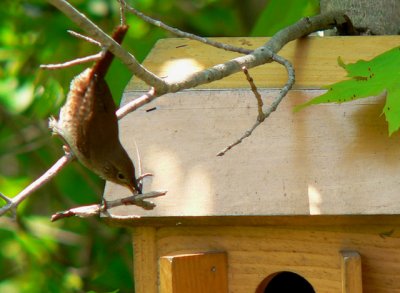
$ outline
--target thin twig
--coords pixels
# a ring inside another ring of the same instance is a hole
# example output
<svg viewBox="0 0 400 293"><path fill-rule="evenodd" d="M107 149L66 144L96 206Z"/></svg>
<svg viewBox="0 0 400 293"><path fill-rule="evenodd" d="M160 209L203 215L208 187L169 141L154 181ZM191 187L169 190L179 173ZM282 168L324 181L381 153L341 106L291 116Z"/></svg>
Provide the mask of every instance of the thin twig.
<svg viewBox="0 0 400 293"><path fill-rule="evenodd" d="M129 102L125 105L118 109L116 112L118 119L121 119L125 116L131 112L135 111L135 110L157 98L157 96L154 88L151 88L149 91L138 98L134 100Z"/></svg>
<svg viewBox="0 0 400 293"><path fill-rule="evenodd" d="M158 197L163 196L168 192L166 191L152 191L147 193L134 195L124 198L105 202L105 206L107 207L107 210L111 208L123 205L136 205L141 207L147 210L153 209L156 205L155 204L151 202L145 201L145 199L154 198Z"/></svg>
<svg viewBox="0 0 400 293"><path fill-rule="evenodd" d="M82 206L70 209L66 211L56 213L51 216L51 221L56 221L65 218L74 216L81 217L87 217L94 216L102 214L112 218L113 216L109 215L107 211L111 208L119 206L130 205L136 205L146 209L152 209L156 206L154 203L144 200L146 199L158 197L163 196L168 192L164 191L153 191L148 193L135 195L127 197L120 199L110 201L106 201L102 204L97 204Z"/></svg>
<svg viewBox="0 0 400 293"><path fill-rule="evenodd" d="M41 70L42 69L51 70L61 69L74 66L76 65L85 63L90 62L97 61L104 57L106 51L101 51L99 53L81 58L79 58L63 63L58 64L54 64L40 65Z"/></svg>
<svg viewBox="0 0 400 293"><path fill-rule="evenodd" d="M11 203L12 202L11 199L6 196L0 192L0 198L1 198L5 201L7 202L5 203Z"/></svg>
<svg viewBox="0 0 400 293"><path fill-rule="evenodd" d="M120 25L126 25L126 14L125 16L126 8L127 4L126 3L124 0L117 0L120 4Z"/></svg>
<svg viewBox="0 0 400 293"><path fill-rule="evenodd" d="M1 193L0 194L0 198L2 198L6 203L7 204L0 209L0 210L4 208L6 213L9 209L11 211L12 215L11 215L14 220L16 217L16 205L14 208L13 204L12 199L8 197Z"/></svg>
<svg viewBox="0 0 400 293"><path fill-rule="evenodd" d="M138 63L136 59L113 40L97 26L64 0L46 0L50 3L55 6L64 13L82 29L89 35L101 43L106 47L128 67L135 75L135 76L156 89L157 97L161 96L165 94L179 91L215 81L231 75L239 71L244 65L249 69L272 61L272 55L276 53L286 44L291 41L309 34L315 31L333 28L348 22L343 12L339 11L335 11L315 16L308 18L304 18L292 25L280 31L275 35L264 45L256 49L250 54L236 58L227 62L186 76L183 80L175 82L168 82L150 72ZM142 104L141 100L136 102ZM145 98L149 101L153 100Z"/></svg>
<svg viewBox="0 0 400 293"><path fill-rule="evenodd" d="M246 76L246 78L250 85L254 95L257 101L258 115L258 121L262 122L263 115L263 111L262 106L263 108L263 102L260 94L258 91L253 79L250 75L246 67L243 67L243 71Z"/></svg>
<svg viewBox="0 0 400 293"><path fill-rule="evenodd" d="M211 46L221 49L235 52L243 54L250 54L253 50L242 48L212 40L189 33L180 30L172 27L158 20L156 20L146 15L134 8L126 4L126 9L133 14L137 16L146 22L153 25L161 28L177 36L185 38L192 39Z"/></svg>
<svg viewBox="0 0 400 293"><path fill-rule="evenodd" d="M68 33L75 37L79 38L95 45L101 47L101 43L87 36L83 35L71 30L67 30Z"/></svg>
<svg viewBox="0 0 400 293"><path fill-rule="evenodd" d="M99 42L123 62L131 72L135 74L135 76L139 78L149 85L164 91L167 86L166 82L145 68L138 62L134 56L127 51L95 24L71 5L71 4L64 0L46 0L51 4L57 8L65 14L83 30L94 39Z"/></svg>
<svg viewBox="0 0 400 293"><path fill-rule="evenodd" d="M289 61L282 57L275 54L273 54L272 59L277 62L285 66L288 74L288 80L284 87L280 91L278 95L267 109L266 111L261 113L262 115L258 117L254 125L248 130L237 140L218 153L217 156L223 156L224 154L235 146L239 144L246 138L250 136L253 132L266 118L270 116L270 114L276 110L280 103L287 94L292 87L295 82L295 74L293 66Z"/></svg>
<svg viewBox="0 0 400 293"><path fill-rule="evenodd" d="M250 136L253 132L261 123L261 122L257 120L253 126L249 129L237 140L233 143L228 146L217 154L217 156L222 156L228 151L234 147L239 144L246 138Z"/></svg>

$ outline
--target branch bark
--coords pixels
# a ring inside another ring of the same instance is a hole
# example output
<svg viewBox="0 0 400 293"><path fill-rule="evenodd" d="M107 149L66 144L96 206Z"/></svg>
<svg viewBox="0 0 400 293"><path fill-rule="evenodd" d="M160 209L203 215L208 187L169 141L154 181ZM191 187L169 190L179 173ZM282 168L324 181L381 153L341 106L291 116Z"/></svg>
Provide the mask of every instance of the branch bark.
<svg viewBox="0 0 400 293"><path fill-rule="evenodd" d="M62 212L58 212L51 217L51 221L56 221L60 219L76 216L77 217L82 217L84 218L98 215L103 214L108 217L113 217L108 214L107 210L114 207L126 205L136 205L149 210L153 209L156 205L153 203L144 199L146 199L158 197L166 195L167 191L153 191L148 193L135 195L124 198L111 201L104 201L103 204L97 204L82 206L70 209ZM133 215L129 218L139 218L141 217Z"/></svg>
<svg viewBox="0 0 400 293"><path fill-rule="evenodd" d="M167 25L159 20L156 20L146 15L134 8L124 3L126 7L127 11L135 15L143 20L148 23L161 28L179 37L192 39L215 47L221 49L240 53L245 54L249 54L254 50L251 50L222 43L192 34L185 32Z"/></svg>
<svg viewBox="0 0 400 293"><path fill-rule="evenodd" d="M135 57L123 48L95 24L72 6L66 0L48 0L48 2L60 10L96 41L100 43L109 50L127 66L136 76L144 81L151 86L162 89L166 86L166 83L160 78L140 65L140 64Z"/></svg>
<svg viewBox="0 0 400 293"><path fill-rule="evenodd" d="M339 11L335 11L308 18L304 18L292 25L280 31L266 43L249 54L215 66L199 72L192 74L177 82L170 83L152 73L139 64L133 55L128 52L113 40L97 26L64 0L47 0L65 14L91 37L105 46L130 69L135 76L154 88L155 93L154 98L155 98L167 93L176 92L194 87L221 79L240 71L245 67L249 69L267 63L272 62L272 56L278 52L284 45L291 41L309 34L316 31L330 29L341 24L348 22L343 12ZM142 103L145 101L137 101L137 103ZM128 10L134 9L128 6ZM146 99L149 102L153 99ZM201 39L196 40L201 41Z"/></svg>
<svg viewBox="0 0 400 293"><path fill-rule="evenodd" d="M351 19L354 26L360 33L378 35L395 35L400 33L400 2L397 0L383 0L379 1L361 0L320 0L321 13L323 13L339 9L345 12Z"/></svg>

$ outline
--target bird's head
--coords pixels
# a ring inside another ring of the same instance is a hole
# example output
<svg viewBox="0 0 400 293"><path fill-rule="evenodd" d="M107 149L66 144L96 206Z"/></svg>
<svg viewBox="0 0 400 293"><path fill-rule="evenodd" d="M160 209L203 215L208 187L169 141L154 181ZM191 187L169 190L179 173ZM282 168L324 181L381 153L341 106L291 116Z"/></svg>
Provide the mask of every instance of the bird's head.
<svg viewBox="0 0 400 293"><path fill-rule="evenodd" d="M123 151L119 151L117 155L111 156L105 163L103 170L103 175L104 179L111 181L115 183L126 187L133 193L142 193L142 192L138 185L135 174L135 169L132 161L124 149L121 150Z"/></svg>

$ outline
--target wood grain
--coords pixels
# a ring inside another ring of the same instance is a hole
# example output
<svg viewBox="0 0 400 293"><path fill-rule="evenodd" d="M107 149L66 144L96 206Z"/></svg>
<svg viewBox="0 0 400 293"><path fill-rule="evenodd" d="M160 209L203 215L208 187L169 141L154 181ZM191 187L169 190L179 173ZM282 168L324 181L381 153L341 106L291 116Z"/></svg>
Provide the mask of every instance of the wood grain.
<svg viewBox="0 0 400 293"><path fill-rule="evenodd" d="M387 137L387 126L381 111L384 101L375 97L341 105L318 105L295 114L291 111L294 106L323 92L319 90L292 90L275 113L242 144L222 158L216 158L215 154L236 139L255 122L257 113L255 100L242 73L205 87L215 90L193 90L167 95L129 115L120 122L120 132L121 140L132 158L136 157L135 141L139 147L145 172L152 172L155 176L145 180L145 190L158 189L170 191L165 197L155 199L158 208L150 212L134 207L119 207L110 211L116 215L128 215L135 214L145 217L168 217L217 216L308 215L399 214L398 190L400 165L399 134ZM291 42L283 49L282 54L294 62L298 88L317 88L343 78L345 73L337 64L339 54L345 61L355 61L362 58L368 59L398 44L400 36L371 37L341 37L321 38L313 37ZM232 58L235 53L218 50L187 39L168 39L159 41L143 64L160 75L183 74ZM250 71L258 87L280 87L286 78L277 66L269 69L263 66ZM237 45L257 47L264 42L263 38L230 38L221 40ZM107 183L104 197L110 200L128 195L123 188ZM140 95L141 84L133 81L127 89L124 103ZM262 90L265 103L269 105L277 92L270 88ZM193 68L187 63L198 62ZM146 112L153 107L157 107L154 111Z"/></svg>
<svg viewBox="0 0 400 293"><path fill-rule="evenodd" d="M368 60L383 52L399 45L400 41L400 36L360 36L358 37L309 37L290 42L279 53L293 63L296 73L296 81L295 88L318 88L345 78L346 72L336 64L339 56L347 63L356 61L360 59ZM229 52L205 45L195 41L179 38L171 38L158 41L143 63L149 69L160 76L178 80L183 76L227 61L240 55L236 53ZM282 66L275 63L271 63L249 70L252 76L259 87L279 88L287 81L286 71ZM237 73L229 77L209 84L198 87L204 89L241 88L250 88L242 73ZM215 38L216 40L251 49L261 46L269 38ZM149 89L144 83L134 77L125 91Z"/></svg>
<svg viewBox="0 0 400 293"><path fill-rule="evenodd" d="M211 292L226 293L228 292L227 274L227 254L223 252L210 251L212 252L172 255L160 257L160 293L207 293Z"/></svg>
<svg viewBox="0 0 400 293"><path fill-rule="evenodd" d="M158 266L157 262L156 239L156 229L152 227L136 227L133 232L134 260L134 268L135 290L136 293L158 293Z"/></svg>
<svg viewBox="0 0 400 293"><path fill-rule="evenodd" d="M342 279L342 293L363 293L362 286L362 267L361 258L360 254L356 251L341 251L341 257Z"/></svg>
<svg viewBox="0 0 400 293"><path fill-rule="evenodd" d="M169 95L160 99L149 107L157 106L156 110L149 112L144 108L128 116L120 122L121 139L131 157L136 157L135 141L137 142L145 172L152 172L154 176L145 180L144 190L168 190L168 195L153 200L158 207L150 212L131 206L112 209L110 213L117 215L139 215L143 217L196 216L212 216L311 215L398 214L400 210L398 195L400 180L395 174L400 174L400 136L396 134L388 138L386 121L381 115L384 100L377 98L370 98L340 105L321 105L308 108L298 113L292 113L293 106L321 94L321 90L293 90L284 100L276 112L247 139L224 157L216 157L216 153L235 140L255 122L257 112L255 99L250 90L227 90L211 91L193 90ZM127 195L124 188L108 183L105 192L107 200ZM277 92L273 90L260 90L268 105Z"/></svg>
<svg viewBox="0 0 400 293"><path fill-rule="evenodd" d="M267 277L280 271L289 271L300 275L306 279L318 293L325 293L342 292L342 256L341 251L357 251L362 255L363 289L365 293L400 293L400 255L397 250L400 246L399 227L385 226L340 226L333 224L323 227L310 225L301 227L282 226L260 227L239 226L235 227L170 227L160 228L157 233L157 249L159 257L170 255L190 253L198 251L220 250L228 252L228 275L229 293L242 293L255 292L259 284ZM388 236L381 236L394 228L395 232Z"/></svg>

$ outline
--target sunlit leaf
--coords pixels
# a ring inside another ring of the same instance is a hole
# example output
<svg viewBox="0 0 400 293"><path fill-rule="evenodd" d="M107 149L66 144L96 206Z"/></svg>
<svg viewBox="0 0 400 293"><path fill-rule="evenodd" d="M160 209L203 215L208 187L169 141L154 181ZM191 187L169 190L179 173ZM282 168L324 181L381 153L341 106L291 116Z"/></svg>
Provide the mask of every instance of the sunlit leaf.
<svg viewBox="0 0 400 293"><path fill-rule="evenodd" d="M342 81L326 87L329 90L324 94L294 108L294 110L298 111L308 106L323 103L337 103L348 102L354 100L378 95L386 91L386 103L382 111L385 115L388 123L389 136L400 128L400 47L396 47L379 55L373 59L369 61L360 60L355 63L345 64L339 57L338 64L348 72L349 79Z"/></svg>

